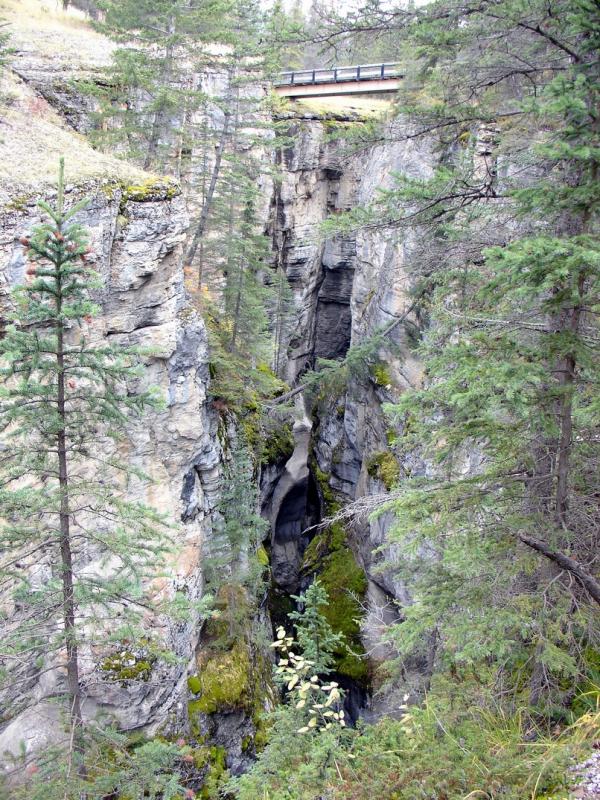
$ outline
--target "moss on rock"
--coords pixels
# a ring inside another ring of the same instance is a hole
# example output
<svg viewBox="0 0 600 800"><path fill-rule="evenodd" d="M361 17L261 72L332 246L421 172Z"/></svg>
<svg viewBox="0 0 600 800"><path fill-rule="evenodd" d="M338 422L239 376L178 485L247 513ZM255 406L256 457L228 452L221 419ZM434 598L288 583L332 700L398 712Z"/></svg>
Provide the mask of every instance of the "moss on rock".
<svg viewBox="0 0 600 800"><path fill-rule="evenodd" d="M302 567L304 574L316 574L328 595L329 604L323 608L322 612L335 632L343 635L343 643L335 654L335 668L337 672L364 684L368 682L369 670L360 636L360 618L363 612L360 602L367 591L367 579L347 541L347 532L341 522L334 522L315 536L305 550ZM329 484L329 477L313 463L313 473L319 486L327 515L334 514L340 507Z"/></svg>
<svg viewBox="0 0 600 800"><path fill-rule="evenodd" d="M261 464L269 464L276 463L280 461L287 461L292 454L295 446L291 423L287 422L279 426L272 430L266 432L266 438L263 444L260 456L260 460Z"/></svg>
<svg viewBox="0 0 600 800"><path fill-rule="evenodd" d="M219 653L212 653L206 661L199 660L199 673L190 679L197 691L193 692L200 696L189 704L190 715L201 713L209 714L221 710L244 707L248 704L248 690L250 666L248 652L245 645L241 644L226 652Z"/></svg>
<svg viewBox="0 0 600 800"><path fill-rule="evenodd" d="M181 194L181 189L178 183L166 177L161 178L152 178L141 183L128 185L123 185L123 193L122 202L132 201L135 202L147 202L169 200Z"/></svg>
<svg viewBox="0 0 600 800"><path fill-rule="evenodd" d="M152 671L152 665L153 659L145 655L134 654L131 650L124 649L108 656L104 658L100 665L100 669L105 673L106 677L112 680L120 682L125 685L130 681L148 681Z"/></svg>
<svg viewBox="0 0 600 800"><path fill-rule="evenodd" d="M321 610L334 631L343 635L344 643L336 653L336 670L341 674L363 683L368 681L368 666L360 636L360 620L362 609L359 600L363 598L367 588L367 582L364 572L358 564L352 550L345 545L330 553L324 560L318 576L328 595L329 604Z"/></svg>
<svg viewBox="0 0 600 800"><path fill-rule="evenodd" d="M389 451L382 451L371 456L368 460L366 465L367 471L370 476L380 480L389 492L398 482L400 475L400 465L396 456Z"/></svg>
<svg viewBox="0 0 600 800"><path fill-rule="evenodd" d="M204 800L210 800L219 796L219 788L224 782L227 777L226 756L226 752L225 748L218 746L211 746L202 744L198 747L192 749L191 754L193 758L193 765L195 770L204 774L202 787L197 797L202 798Z"/></svg>
<svg viewBox="0 0 600 800"><path fill-rule="evenodd" d="M260 545L256 552L256 557L259 564L264 568L270 567L270 560L269 555L264 545Z"/></svg>
<svg viewBox="0 0 600 800"><path fill-rule="evenodd" d="M393 381L387 365L381 362L379 362L371 367L371 375L373 380L377 386L388 387L393 385Z"/></svg>

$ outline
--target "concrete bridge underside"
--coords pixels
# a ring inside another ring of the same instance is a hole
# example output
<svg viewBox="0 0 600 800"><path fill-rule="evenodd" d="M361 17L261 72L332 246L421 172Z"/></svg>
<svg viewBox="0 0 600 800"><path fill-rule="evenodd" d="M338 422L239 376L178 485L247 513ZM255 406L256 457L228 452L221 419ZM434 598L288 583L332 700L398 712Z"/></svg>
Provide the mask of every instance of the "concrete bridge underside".
<svg viewBox="0 0 600 800"><path fill-rule="evenodd" d="M400 78L387 78L383 79L317 83L293 85L275 85L274 90L279 96L291 98L291 99L317 97L380 93L392 93L398 90L400 86Z"/></svg>

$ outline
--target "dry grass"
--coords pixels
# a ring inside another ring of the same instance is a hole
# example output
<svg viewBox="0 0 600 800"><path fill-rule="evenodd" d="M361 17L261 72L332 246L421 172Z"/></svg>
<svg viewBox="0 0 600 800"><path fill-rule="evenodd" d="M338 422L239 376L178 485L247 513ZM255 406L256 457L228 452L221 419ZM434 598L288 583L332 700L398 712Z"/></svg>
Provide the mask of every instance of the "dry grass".
<svg viewBox="0 0 600 800"><path fill-rule="evenodd" d="M87 71L97 70L108 65L114 45L105 37L93 29L84 15L76 10L63 11L60 0L0 0L0 18L9 23L13 48L17 50L16 61L24 61L43 62L52 59L52 71L75 69Z"/></svg>
<svg viewBox="0 0 600 800"><path fill-rule="evenodd" d="M51 187L55 185L59 157L64 154L66 162L67 183L80 184L104 179L142 182L148 179L148 174L124 162L93 150L84 137L71 130L45 100L7 71L0 85L0 92L4 98L9 97L8 103L0 109L0 209L18 197L28 197L38 193L45 187Z"/></svg>

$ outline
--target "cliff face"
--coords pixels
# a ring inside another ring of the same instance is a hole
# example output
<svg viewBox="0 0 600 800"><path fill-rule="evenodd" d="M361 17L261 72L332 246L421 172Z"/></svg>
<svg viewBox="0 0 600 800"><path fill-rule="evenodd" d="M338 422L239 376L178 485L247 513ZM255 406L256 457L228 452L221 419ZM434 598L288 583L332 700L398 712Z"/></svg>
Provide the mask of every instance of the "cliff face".
<svg viewBox="0 0 600 800"><path fill-rule="evenodd" d="M90 329L91 338L153 348L153 356L147 359L141 384L158 388L165 401L165 410L145 415L143 423L133 427L119 452L153 479L151 484L137 484L130 495L165 513L175 525L174 532L178 553L160 589L170 595L181 590L194 601L202 592L201 552L204 540L210 536L213 510L216 502L221 453L216 434L217 421L207 404L208 358L206 329L200 317L187 306L180 255L188 219L183 199L172 183L161 184L149 178L147 183L128 186L124 181L91 181L83 188L71 188L65 200L69 204L84 195L91 200L78 219L89 231L97 269L104 283L97 299L103 310ZM166 724L182 728L187 724L186 677L200 635L197 621L167 623L161 634L179 659L175 666L165 667L149 681L125 687L105 673L89 653L84 655L85 714L91 717L100 709L113 713L125 729L142 727L151 732ZM61 668L37 677L32 667L27 697L33 705L0 732L0 751L18 752L20 740L32 747L55 735L56 707L48 700L65 679ZM33 200L20 195L17 203L7 203L0 217L0 279L5 307L9 286L23 281L26 262L19 238L41 219ZM88 553L85 569L103 569ZM42 573L49 573L50 565L42 565Z"/></svg>
<svg viewBox="0 0 600 800"><path fill-rule="evenodd" d="M319 224L330 216L374 201L378 189L391 187L394 172L422 178L430 176L438 160L432 141L405 139L406 125L400 121L388 126L386 142L353 152L345 144L329 140L330 122L299 117L290 121L290 132L295 135L295 145L279 154L283 177L273 201L273 235L275 252L293 290L294 309L287 337L287 358L282 370L291 383L318 358L339 359L377 331L388 331L370 375L351 379L347 390L337 397L302 410L306 427L313 427L308 441L301 439L281 479L290 495L299 493L300 482L290 480L295 473L306 481L306 475L298 470L299 459L320 486L322 513L327 513L328 495L343 503L361 499L384 500L391 482L405 468L413 472L427 468L413 455L395 453L389 442L392 425L382 412L382 403L394 401L406 387L418 385L423 367L414 356L409 333L421 324L410 310L415 271L425 247L416 230L377 227L323 241L319 235ZM393 568L381 568L382 561L394 562L393 547L375 556L374 551L384 543L391 520L386 515L373 522L358 520L347 527L348 543L367 579L361 635L365 651L375 663L391 654L383 642L386 626L399 618L399 606L410 601L407 589L395 578ZM292 560L297 566L290 576L285 554L294 550L288 539L283 545L275 523L273 538L274 569L284 573L283 586L302 580L302 554L309 540L298 541ZM294 515L310 523L310 488L302 511ZM281 502L267 505L271 517L281 513ZM373 713L377 713L381 703L389 709L389 701L372 703Z"/></svg>

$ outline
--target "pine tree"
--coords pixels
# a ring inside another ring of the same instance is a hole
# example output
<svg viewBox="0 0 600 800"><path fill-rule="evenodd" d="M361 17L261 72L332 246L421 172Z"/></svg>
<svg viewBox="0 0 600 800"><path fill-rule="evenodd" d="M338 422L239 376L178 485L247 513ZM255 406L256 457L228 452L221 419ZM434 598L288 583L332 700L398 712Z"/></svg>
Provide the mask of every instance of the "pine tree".
<svg viewBox="0 0 600 800"><path fill-rule="evenodd" d="M224 477L218 509L219 515L211 541L207 545L204 558L207 584L215 590L224 583L243 585L249 588L253 597L260 593L263 568L256 556L268 528L268 523L260 516L255 467L247 444L241 438L232 443L224 473Z"/></svg>
<svg viewBox="0 0 600 800"><path fill-rule="evenodd" d="M400 453L421 453L429 467L427 476L407 477L398 488L391 540L401 542L400 574L414 589L415 600L395 634L402 654L421 652L429 661L459 669L474 663L485 674L493 663L499 681L522 681L525 673L532 704L568 698L564 685L585 670L585 648L596 647L600 634L593 618L600 591L594 556L600 524L591 499L596 490L599 358L598 353L598 105L600 85L597 56L600 22L597 5L586 0L522 3L506 0L491 4L439 2L414 10L373 5L335 36L369 29L396 30L401 47L414 53L396 104L409 123L405 137L437 139L441 164L431 180L398 176L395 188L381 193L376 209L358 209L346 218L348 228L369 224L418 227L426 244L414 279L432 322L425 335L421 356L428 369L425 389L408 393L391 412L398 422ZM490 46L490 36L504 45Z"/></svg>
<svg viewBox="0 0 600 800"><path fill-rule="evenodd" d="M227 45L231 3L227 0L209 0L191 5L183 0L171 1L154 0L115 2L107 0L101 4L105 17L98 27L121 45L114 52L112 65L105 88L96 87L92 90L99 95L101 107L96 116L99 129L93 134L97 142L106 147L122 146L125 156L140 162L146 169L156 169L173 173L184 151L192 146L191 139L195 133L192 124L193 116L206 105L207 98L198 79L209 64L219 69L219 59L211 54L211 45Z"/></svg>
<svg viewBox="0 0 600 800"><path fill-rule="evenodd" d="M302 655L314 664L314 672L321 675L329 674L334 663L336 653L344 644L344 637L340 634L334 632L322 611L329 603L328 593L316 578L301 596L293 596L300 610L289 613L289 618L295 623L296 633L296 639L301 649Z"/></svg>
<svg viewBox="0 0 600 800"><path fill-rule="evenodd" d="M152 613L147 581L156 574L171 545L163 516L142 503L127 500L129 490L143 486L145 477L118 459L113 445L139 413L160 403L154 391L133 388L141 375L142 352L94 340L91 325L98 308L91 298L100 283L92 268L86 232L75 219L84 203L65 209L63 167L61 160L56 208L40 201L40 208L50 219L21 240L28 253L27 283L14 289L15 312L0 344L0 424L4 442L0 488L3 522L0 532L2 598L7 620L2 632L2 674L4 709L21 710L24 688L47 672L59 682L50 692L62 697L71 732L73 773L86 779L86 728L82 709L85 693L82 671L96 666L107 680L119 678L112 654L126 652L125 680L147 679L161 648L142 623ZM57 676L57 659L64 659L67 677L65 687Z"/></svg>

